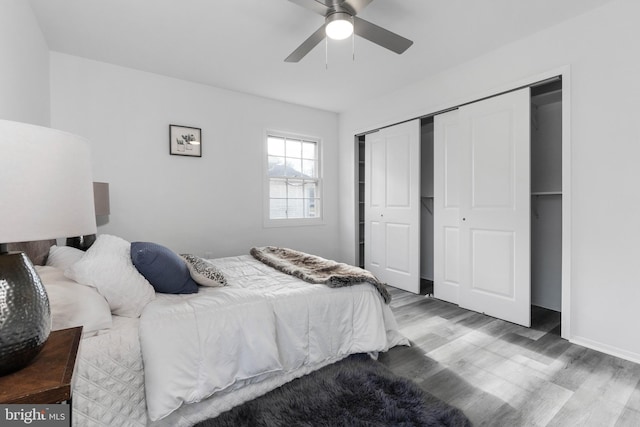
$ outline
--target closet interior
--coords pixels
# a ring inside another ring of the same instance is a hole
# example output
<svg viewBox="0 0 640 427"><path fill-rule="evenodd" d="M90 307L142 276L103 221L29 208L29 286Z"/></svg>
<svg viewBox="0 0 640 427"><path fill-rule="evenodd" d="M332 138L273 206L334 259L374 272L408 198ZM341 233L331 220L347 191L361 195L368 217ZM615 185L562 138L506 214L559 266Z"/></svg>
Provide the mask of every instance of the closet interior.
<svg viewBox="0 0 640 427"><path fill-rule="evenodd" d="M434 278L434 123L433 116L422 118L420 122L421 133L420 146L421 151L420 168L420 235L420 294L433 294Z"/></svg>
<svg viewBox="0 0 640 427"><path fill-rule="evenodd" d="M534 317L560 319L562 288L562 80L557 79L531 87L531 137L530 141L531 205L530 229L531 235L531 286L532 324L540 323ZM434 266L434 115L420 118L420 294L433 294ZM364 201L365 187L365 135L356 136L358 175L358 264L364 268L366 247L364 227L365 207Z"/></svg>
<svg viewBox="0 0 640 427"><path fill-rule="evenodd" d="M365 269L365 135L359 135L356 138L357 149L356 147L357 161L357 189L358 229L357 241L358 243L358 256L357 265L361 268Z"/></svg>
<svg viewBox="0 0 640 427"><path fill-rule="evenodd" d="M547 84L532 88L531 95L531 265L531 289L532 321L542 322L544 317L559 318L562 304L562 151L562 81Z"/></svg>

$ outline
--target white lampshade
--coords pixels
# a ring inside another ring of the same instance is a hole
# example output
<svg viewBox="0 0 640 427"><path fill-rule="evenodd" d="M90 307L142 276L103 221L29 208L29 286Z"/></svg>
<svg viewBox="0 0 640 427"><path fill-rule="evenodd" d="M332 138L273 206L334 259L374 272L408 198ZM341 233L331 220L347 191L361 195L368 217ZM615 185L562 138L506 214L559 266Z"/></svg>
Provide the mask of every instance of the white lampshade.
<svg viewBox="0 0 640 427"><path fill-rule="evenodd" d="M86 140L78 136L49 128L11 121L0 120L0 243L4 243L51 239L97 233L94 205L91 164L89 147Z"/></svg>
<svg viewBox="0 0 640 427"><path fill-rule="evenodd" d="M335 40L342 40L351 36L354 30L352 18L349 14L342 12L337 12L326 17L326 23L325 32L328 37Z"/></svg>

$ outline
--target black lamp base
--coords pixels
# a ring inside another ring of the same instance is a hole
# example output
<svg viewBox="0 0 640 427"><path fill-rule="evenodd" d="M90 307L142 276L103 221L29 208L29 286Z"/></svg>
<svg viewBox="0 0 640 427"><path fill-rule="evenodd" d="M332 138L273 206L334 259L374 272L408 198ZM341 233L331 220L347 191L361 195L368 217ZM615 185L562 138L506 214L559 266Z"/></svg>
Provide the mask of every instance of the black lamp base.
<svg viewBox="0 0 640 427"><path fill-rule="evenodd" d="M85 251L95 242L96 238L95 233L90 235L71 237L67 238L66 245Z"/></svg>

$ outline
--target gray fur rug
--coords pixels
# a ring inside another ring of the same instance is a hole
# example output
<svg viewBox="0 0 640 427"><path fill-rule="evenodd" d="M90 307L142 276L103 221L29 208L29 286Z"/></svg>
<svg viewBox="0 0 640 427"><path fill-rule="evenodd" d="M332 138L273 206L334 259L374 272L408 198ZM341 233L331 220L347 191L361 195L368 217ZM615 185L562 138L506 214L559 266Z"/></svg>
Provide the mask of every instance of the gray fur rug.
<svg viewBox="0 0 640 427"><path fill-rule="evenodd" d="M280 426L352 426L356 427L391 426L421 426L425 427L440 426L463 427L471 426L470 422L460 410L447 404L424 391L415 383L395 375L381 363L373 360L367 355L357 354L288 383L265 395L196 425L197 427Z"/></svg>

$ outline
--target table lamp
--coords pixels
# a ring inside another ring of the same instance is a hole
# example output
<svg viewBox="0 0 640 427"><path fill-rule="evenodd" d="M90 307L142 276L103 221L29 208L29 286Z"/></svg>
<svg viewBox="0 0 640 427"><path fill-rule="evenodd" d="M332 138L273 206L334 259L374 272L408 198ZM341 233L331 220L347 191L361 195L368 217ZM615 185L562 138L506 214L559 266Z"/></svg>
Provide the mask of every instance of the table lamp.
<svg viewBox="0 0 640 427"><path fill-rule="evenodd" d="M96 223L94 210L90 153L87 141L78 136L48 128L0 119L0 375L5 375L26 366L39 352L48 338L51 325L50 309L47 294L31 261L23 252L8 252L7 243L41 240L96 233Z"/></svg>
<svg viewBox="0 0 640 427"><path fill-rule="evenodd" d="M95 212L96 217L108 216L110 213L109 184L104 182L93 182L93 196ZM85 251L95 242L96 238L95 233L90 235L87 235L68 237L66 241L66 246L70 246Z"/></svg>

